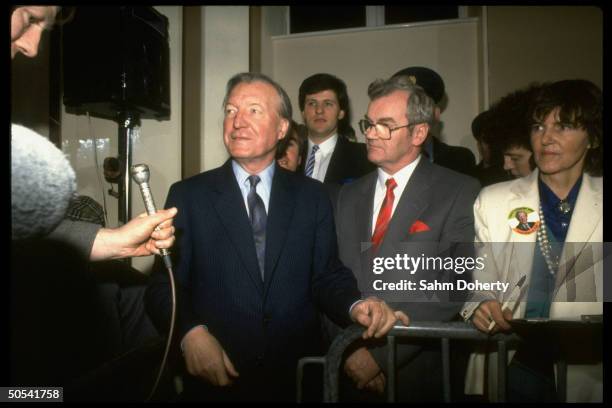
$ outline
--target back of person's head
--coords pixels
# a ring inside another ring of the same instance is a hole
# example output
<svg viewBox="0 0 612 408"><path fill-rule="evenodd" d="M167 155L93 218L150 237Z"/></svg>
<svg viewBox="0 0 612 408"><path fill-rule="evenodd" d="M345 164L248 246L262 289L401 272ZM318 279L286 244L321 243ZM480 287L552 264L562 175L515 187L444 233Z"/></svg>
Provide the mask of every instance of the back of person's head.
<svg viewBox="0 0 612 408"><path fill-rule="evenodd" d="M590 81L579 79L572 80L562 80L544 86L535 96L529 112L529 116L532 122L543 122L552 111L559 109L558 118L561 123L569 125L574 128L584 129L589 136L589 148L586 155L584 171L593 176L598 176L602 174L603 167L602 124L603 98L601 90Z"/></svg>
<svg viewBox="0 0 612 408"><path fill-rule="evenodd" d="M478 114L473 120L471 124L471 129L473 137L478 141L483 141L483 131L486 127L485 128L485 123L490 115L491 111L487 110Z"/></svg>
<svg viewBox="0 0 612 408"><path fill-rule="evenodd" d="M104 208L99 203L90 197L85 195L79 195L71 199L66 214L66 218L76 221L81 221L93 223L106 227Z"/></svg>
<svg viewBox="0 0 612 408"><path fill-rule="evenodd" d="M350 140L351 132L354 138L354 130L350 129L351 114L350 105L346 84L342 80L335 76L327 73L317 73L305 79L300 85L298 93L298 99L300 111L304 112L306 96L329 90L333 91L337 98L340 110L344 111L344 117L338 121L338 134Z"/></svg>
<svg viewBox="0 0 612 408"><path fill-rule="evenodd" d="M443 80L439 74L430 68L417 66L402 69L394 74L393 77L398 76L406 76L414 84L423 88L428 95L432 98L436 105L439 105L444 96L445 90L445 85Z"/></svg>
<svg viewBox="0 0 612 408"><path fill-rule="evenodd" d="M306 147L306 138L304 134L299 130L300 125L299 125L293 120L291 120L285 137L279 141L277 145L277 149L275 159L278 160L284 157L292 141L297 145L299 150L298 155L302 154Z"/></svg>
<svg viewBox="0 0 612 408"><path fill-rule="evenodd" d="M371 101L375 100L382 97L387 96L396 91L404 91L409 93L406 117L411 124L427 123L431 125L434 119L434 109L435 107L433 99L425 92L423 88L415 84L408 78L404 76L394 76L386 80L380 79L373 81L368 88L368 95Z"/></svg>
<svg viewBox="0 0 612 408"><path fill-rule="evenodd" d="M514 147L520 147L532 152L530 140L530 129L531 125L530 112L530 106L535 96L543 86L538 83L532 83L527 87L511 92L492 105L490 110L491 114L489 129L494 128L494 141L500 150L504 151Z"/></svg>

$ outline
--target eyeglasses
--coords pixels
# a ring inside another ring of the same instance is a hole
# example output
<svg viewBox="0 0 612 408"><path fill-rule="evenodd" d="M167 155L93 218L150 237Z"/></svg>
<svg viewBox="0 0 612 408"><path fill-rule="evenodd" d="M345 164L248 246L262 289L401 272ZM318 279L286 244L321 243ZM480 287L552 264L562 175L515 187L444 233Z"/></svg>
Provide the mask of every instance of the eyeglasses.
<svg viewBox="0 0 612 408"><path fill-rule="evenodd" d="M391 134L393 131L408 127L411 128L418 124L418 123L409 124L392 128L385 124L381 123L371 123L368 119L363 119L358 122L361 131L365 136L368 131L373 127L378 137L383 140L387 140L391 139Z"/></svg>

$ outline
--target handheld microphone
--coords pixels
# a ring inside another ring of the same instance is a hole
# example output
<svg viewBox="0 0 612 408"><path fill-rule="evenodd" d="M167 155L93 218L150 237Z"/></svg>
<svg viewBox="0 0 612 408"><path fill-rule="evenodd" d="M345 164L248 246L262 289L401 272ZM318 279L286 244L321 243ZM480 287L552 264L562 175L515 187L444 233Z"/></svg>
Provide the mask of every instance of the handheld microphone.
<svg viewBox="0 0 612 408"><path fill-rule="evenodd" d="M152 193L149 185L150 173L148 166L145 164L138 164L131 167L131 172L132 178L140 188L146 210L149 215L155 214L157 212ZM172 269L171 261L168 249L160 249L161 256L167 268Z"/></svg>
<svg viewBox="0 0 612 408"><path fill-rule="evenodd" d="M172 265L168 250L164 249L160 249L161 256L167 269L170 283L172 309L171 313L169 334L167 338L165 350L158 374L152 389L146 401L150 401L156 391L165 368L174 331L176 312L176 293L175 284L173 276ZM139 186L147 213L151 215L157 212L149 184L150 172L147 164L138 164L131 167L131 174L133 179Z"/></svg>

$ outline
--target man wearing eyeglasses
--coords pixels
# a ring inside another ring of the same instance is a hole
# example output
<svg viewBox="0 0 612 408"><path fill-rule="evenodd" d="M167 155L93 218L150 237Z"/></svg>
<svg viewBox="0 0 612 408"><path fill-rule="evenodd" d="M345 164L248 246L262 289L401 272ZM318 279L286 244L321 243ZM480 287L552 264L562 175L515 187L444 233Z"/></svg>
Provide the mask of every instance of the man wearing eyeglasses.
<svg viewBox="0 0 612 408"><path fill-rule="evenodd" d="M405 77L392 77L391 79L374 81L368 88L370 101L365 118L360 121L360 128L366 137L369 160L377 166L377 170L342 188L338 199L336 220L341 260L356 274L360 290L374 294L407 313L412 321L449 321L457 315L461 306L461 293L453 290L421 289L420 282L469 280L470 272L447 271L432 269L408 271L399 265L389 268L386 264L383 272L372 267L378 264L376 258L417 257L448 257L471 256L474 234L473 204L479 190L479 184L475 179L439 166L422 157L421 151L434 116L434 102L423 90ZM433 401L442 399L441 357L438 344L428 343L403 344L398 347L396 362L398 370L397 385L397 399L405 401ZM357 348L345 361L344 371L360 391L347 391L346 397L353 399L369 399L385 390L387 370L385 342L367 343ZM413 290L396 290L403 280L414 281ZM396 284L394 289L384 284Z"/></svg>

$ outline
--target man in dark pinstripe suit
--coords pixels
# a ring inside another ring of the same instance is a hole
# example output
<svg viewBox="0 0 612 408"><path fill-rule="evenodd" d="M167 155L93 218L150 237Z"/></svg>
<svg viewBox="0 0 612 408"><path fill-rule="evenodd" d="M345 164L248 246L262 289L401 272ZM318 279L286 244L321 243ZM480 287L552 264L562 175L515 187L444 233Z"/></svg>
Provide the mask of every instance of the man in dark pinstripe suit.
<svg viewBox="0 0 612 408"><path fill-rule="evenodd" d="M274 157L277 142L284 137L291 115L290 101L283 89L270 79L260 74L236 74L228 83L224 107L224 142L231 157L223 166L176 183L171 187L166 205L178 206L179 214L175 221L178 244L174 254L178 292L178 334L189 375L185 379L185 400L253 401L258 400L291 400L295 392L294 376L297 360L306 355L321 354L319 311L323 312L339 325L344 326L356 321L367 327L364 337L381 337L391 328L397 318L408 321L403 313L395 312L379 299L371 298L359 301L361 296L351 272L338 259L331 203L321 183L299 174L289 172L275 165ZM163 327L169 316L168 282L159 268L154 274L147 295L148 310L159 327Z"/></svg>

